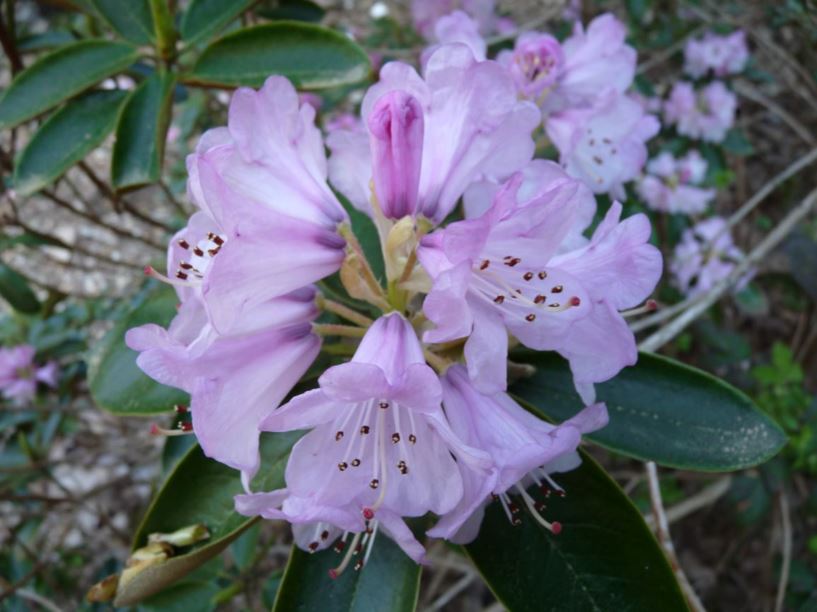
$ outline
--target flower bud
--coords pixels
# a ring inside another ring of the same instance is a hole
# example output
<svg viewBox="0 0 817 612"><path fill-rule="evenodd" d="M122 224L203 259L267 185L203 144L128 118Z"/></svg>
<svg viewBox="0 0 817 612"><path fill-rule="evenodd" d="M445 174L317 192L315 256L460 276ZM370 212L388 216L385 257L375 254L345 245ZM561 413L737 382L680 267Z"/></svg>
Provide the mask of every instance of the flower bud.
<svg viewBox="0 0 817 612"><path fill-rule="evenodd" d="M375 192L381 211L386 218L397 219L416 213L422 156L424 123L423 109L417 99L403 91L391 91L377 100L368 121L373 162L373 177Z"/></svg>

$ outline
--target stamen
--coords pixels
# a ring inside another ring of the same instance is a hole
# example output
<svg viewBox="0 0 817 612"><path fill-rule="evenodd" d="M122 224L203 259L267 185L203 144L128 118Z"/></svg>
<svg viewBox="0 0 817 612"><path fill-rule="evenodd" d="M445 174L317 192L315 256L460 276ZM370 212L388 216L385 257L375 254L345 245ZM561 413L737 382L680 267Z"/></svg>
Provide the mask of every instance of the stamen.
<svg viewBox="0 0 817 612"><path fill-rule="evenodd" d="M150 434L156 436L160 435L165 436L176 436L185 435L193 433L193 428L191 423L180 423L178 425L178 429L168 429L159 427L156 423L152 424L150 430Z"/></svg>
<svg viewBox="0 0 817 612"><path fill-rule="evenodd" d="M415 444L417 440L416 436L414 434L410 434L408 437L408 439L411 444Z"/></svg>
<svg viewBox="0 0 817 612"><path fill-rule="evenodd" d="M340 462L338 465L338 467L339 471L343 472L344 471L347 469L348 465L346 462Z"/></svg>
<svg viewBox="0 0 817 612"><path fill-rule="evenodd" d="M536 318L536 315L531 313L532 314L529 314L525 317L526 321L530 322L534 322Z"/></svg>
<svg viewBox="0 0 817 612"><path fill-rule="evenodd" d="M539 271L537 275L540 280L543 280L547 278L547 272L545 271Z"/></svg>
<svg viewBox="0 0 817 612"><path fill-rule="evenodd" d="M504 302L505 298L503 295L499 295L494 298L494 302L497 304L501 304Z"/></svg>
<svg viewBox="0 0 817 612"><path fill-rule="evenodd" d="M339 430L339 431L336 432L335 436L335 440L338 441L342 440L342 439L344 436L344 432Z"/></svg>
<svg viewBox="0 0 817 612"><path fill-rule="evenodd" d="M533 272L528 271L523 275L523 279L526 281L530 281L532 280L534 276Z"/></svg>
<svg viewBox="0 0 817 612"><path fill-rule="evenodd" d="M183 249L188 250L190 247L189 243L184 239L179 239L177 244Z"/></svg>
<svg viewBox="0 0 817 612"><path fill-rule="evenodd" d="M184 414L188 412L188 407L180 404L175 404L173 410L178 414Z"/></svg>
<svg viewBox="0 0 817 612"><path fill-rule="evenodd" d="M367 425L363 425L360 429L360 434L363 435L367 435L370 431L370 427Z"/></svg>
<svg viewBox="0 0 817 612"><path fill-rule="evenodd" d="M652 312L658 309L658 304L655 299L650 299L645 302L643 306L621 312L621 315L625 317L630 317Z"/></svg>
<svg viewBox="0 0 817 612"><path fill-rule="evenodd" d="M480 266L480 270L484 270L488 268L490 264L490 262L488 259L484 259L486 260L483 260Z"/></svg>
<svg viewBox="0 0 817 612"><path fill-rule="evenodd" d="M351 463L352 467L357 467L361 464L361 460L358 458L354 458Z"/></svg>
<svg viewBox="0 0 817 612"><path fill-rule="evenodd" d="M534 519L554 534L557 535L562 531L562 525L558 521L550 522L544 519L540 514L533 499L522 486L516 483L515 487L522 497L530 513Z"/></svg>
<svg viewBox="0 0 817 612"><path fill-rule="evenodd" d="M534 299L534 304L538 305L543 304L546 300L546 296L539 294L537 294Z"/></svg>
<svg viewBox="0 0 817 612"><path fill-rule="evenodd" d="M349 564L353 555L357 553L359 543L362 533L358 531L355 536L340 565L328 571L330 578L335 579L344 571Z"/></svg>
<svg viewBox="0 0 817 612"><path fill-rule="evenodd" d="M389 403L384 401L379 403L379 408L383 409L384 410L389 408Z"/></svg>
<svg viewBox="0 0 817 612"><path fill-rule="evenodd" d="M399 433L393 433L391 438L393 443L396 444L400 441L400 437Z"/></svg>
<svg viewBox="0 0 817 612"><path fill-rule="evenodd" d="M562 292L563 290L563 286L561 285L555 285L551 290L552 293L557 294Z"/></svg>

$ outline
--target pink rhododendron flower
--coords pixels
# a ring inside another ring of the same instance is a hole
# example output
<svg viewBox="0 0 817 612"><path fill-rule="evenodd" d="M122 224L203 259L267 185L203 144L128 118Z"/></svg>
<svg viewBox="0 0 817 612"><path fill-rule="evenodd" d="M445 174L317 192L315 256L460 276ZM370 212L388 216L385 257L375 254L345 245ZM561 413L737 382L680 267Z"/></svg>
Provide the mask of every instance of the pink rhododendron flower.
<svg viewBox="0 0 817 612"><path fill-rule="evenodd" d="M569 174L582 180L596 193L608 193L617 198L625 198L623 184L637 177L647 159L646 141L658 133L661 126L655 117L646 114L637 102L612 90L608 90L591 109L571 109L549 116L546 121L547 134L560 153L560 160Z"/></svg>
<svg viewBox="0 0 817 612"><path fill-rule="evenodd" d="M421 64L425 65L429 57L438 49L441 44L462 43L469 47L477 60L482 61L486 60L487 46L479 31L479 24L464 12L459 10L439 18L434 27L434 39L438 44L432 45L423 51Z"/></svg>
<svg viewBox="0 0 817 612"><path fill-rule="evenodd" d="M684 50L684 71L694 78L700 78L711 70L717 77L721 77L742 72L749 58L749 54L744 31L738 30L727 36L721 36L710 32L701 38L687 40Z"/></svg>
<svg viewBox="0 0 817 612"><path fill-rule="evenodd" d="M442 380L445 411L452 429L465 443L489 453L494 464L487 477L472 470L463 470L464 494L459 504L441 519L428 535L449 539L457 543L467 543L476 538L489 495L496 496L514 525L521 519L514 516L516 508L511 496L519 496L532 517L549 530L559 534L562 526L557 522L551 523L542 516L541 507L526 490L532 481L541 488L560 490L550 477L550 473L566 471L579 465L580 459L576 451L582 434L594 431L606 425L608 419L605 404L596 404L585 409L558 427L545 422L526 411L505 393L485 395L476 390L464 367L456 365L448 369Z"/></svg>
<svg viewBox="0 0 817 612"><path fill-rule="evenodd" d="M531 134L540 119L539 111L530 102L518 101L511 76L495 62L476 60L468 47L461 44L442 45L429 58L422 78L407 64L392 62L383 67L379 81L368 90L362 105L362 118L368 132L369 154L363 154L367 134L338 130L328 135L327 144L332 152L329 168L331 181L361 210L373 215L369 185L374 184L378 207L386 218L396 219L408 214L419 214L438 223L447 216L470 183L486 177L502 179L524 166L533 154L534 145Z"/></svg>
<svg viewBox="0 0 817 612"><path fill-rule="evenodd" d="M423 239L417 256L434 284L424 303L424 313L437 327L424 333L425 342L444 342L467 337L464 352L471 377L482 391L492 393L506 388L507 329L526 346L539 350L556 350L569 360L578 389L585 391L590 384L606 380L637 359L634 337L618 311L639 305L654 288L661 274L661 255L648 241L651 227L645 215L637 215L619 223L621 206L615 202L587 245L558 255L562 242L574 235L576 225L586 220L587 200L593 198L583 184L566 176L556 164L541 161L537 170L547 176L535 193L521 189L524 176L519 173L494 195L492 206L479 217L453 223Z"/></svg>
<svg viewBox="0 0 817 612"><path fill-rule="evenodd" d="M662 212L688 214L698 214L703 213L716 194L715 189L705 189L694 186L702 181L705 175L707 164L698 152L693 150L681 159L677 159L669 152L661 153L647 164L647 173L638 184L638 191L641 196L652 209Z"/></svg>
<svg viewBox="0 0 817 612"><path fill-rule="evenodd" d="M737 100L734 94L720 81L714 81L696 93L691 83L677 82L673 87L664 107L664 116L667 122L675 125L679 134L712 142L721 142L734 122Z"/></svg>
<svg viewBox="0 0 817 612"><path fill-rule="evenodd" d="M229 109L228 127L212 129L204 134L195 152L188 157L188 193L195 204L210 217L210 227L186 239L191 249L181 269L170 268L176 285L200 276L202 296L209 316L217 330L226 330L244 310L307 285L335 272L343 260L345 243L336 232L337 225L348 217L326 182L327 166L321 134L314 124L315 110L310 104L299 104L297 92L283 77L270 77L258 92L244 87L235 91ZM196 266L187 268L193 255L207 261L206 269ZM197 249L205 254L198 257Z"/></svg>
<svg viewBox="0 0 817 612"><path fill-rule="evenodd" d="M25 405L33 400L36 394L38 382L53 388L57 385L58 370L55 362L49 362L41 366L36 365L34 361L36 350L32 345L19 345L11 348L0 348L0 390L4 398L19 406Z"/></svg>
<svg viewBox="0 0 817 612"><path fill-rule="evenodd" d="M514 50L501 52L497 59L508 68L513 76L521 95L537 101L546 112L592 106L603 92L609 89L624 93L632 83L635 74L636 54L634 49L625 43L626 27L611 14L604 14L591 21L586 31L578 21L575 25L573 35L561 44L549 34L527 33L518 38Z"/></svg>
<svg viewBox="0 0 817 612"><path fill-rule="evenodd" d="M670 268L676 286L687 296L693 296L705 293L720 281L727 277L744 257L743 253L733 242L725 220L721 217L712 217L701 222L685 231L680 242L676 246ZM752 274L748 273L736 286L737 291L750 280Z"/></svg>
<svg viewBox="0 0 817 612"><path fill-rule="evenodd" d="M362 538L368 544L378 528L397 542L414 561L423 561L424 551L404 523L402 517L422 516L429 512L441 515L453 510L464 493L460 465L470 465L475 469L487 468L491 462L487 454L463 445L451 430L441 407L442 391L438 377L425 362L422 348L411 325L397 312L379 318L368 330L351 361L329 369L319 378L319 388L300 395L272 413L261 423L261 430L276 432L310 430L293 448L286 469L286 490L237 497L238 512L288 520L295 524L311 524L318 532L329 531L329 525L355 534L347 560ZM320 541L306 549L318 549Z"/></svg>

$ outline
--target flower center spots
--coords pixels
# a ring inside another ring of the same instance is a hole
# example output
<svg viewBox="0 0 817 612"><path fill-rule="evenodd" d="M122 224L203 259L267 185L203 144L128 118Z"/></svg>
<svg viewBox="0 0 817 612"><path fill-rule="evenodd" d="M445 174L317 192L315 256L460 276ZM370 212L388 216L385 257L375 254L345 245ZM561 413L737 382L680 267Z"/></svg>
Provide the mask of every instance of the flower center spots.
<svg viewBox="0 0 817 612"><path fill-rule="evenodd" d="M593 162L586 164L585 171L592 175L594 167L601 171L605 166L609 166L618 152L616 142L604 135L599 135L594 132L592 127L588 127L585 132L585 136L583 141L584 155ZM604 178L599 173L591 178L598 184L603 184Z"/></svg>
<svg viewBox="0 0 817 612"><path fill-rule="evenodd" d="M177 244L183 253L180 257L175 270L170 270L168 277L163 276L149 266L144 269L146 274L171 285L180 286L197 287L201 285L205 274L213 259L220 251L227 240L220 235L210 232L193 244L185 238L178 239Z"/></svg>
<svg viewBox="0 0 817 612"><path fill-rule="evenodd" d="M477 296L502 311L504 316L534 324L538 316L562 312L581 303L580 298L571 294L569 288L550 279L548 270L529 268L520 256L508 255L499 260L484 259L474 266L472 288Z"/></svg>

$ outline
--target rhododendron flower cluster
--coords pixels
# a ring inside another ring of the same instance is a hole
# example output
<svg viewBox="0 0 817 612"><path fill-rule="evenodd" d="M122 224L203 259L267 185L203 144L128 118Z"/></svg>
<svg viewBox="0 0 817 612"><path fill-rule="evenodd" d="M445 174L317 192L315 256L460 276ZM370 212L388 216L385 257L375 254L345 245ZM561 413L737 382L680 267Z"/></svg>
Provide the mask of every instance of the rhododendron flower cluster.
<svg viewBox="0 0 817 612"><path fill-rule="evenodd" d="M731 274L737 264L744 259L744 254L733 242L726 220L720 217L711 217L684 231L681 241L676 247L670 267L676 287L687 296L695 296L705 293L716 284ZM747 284L751 277L750 272L740 280L735 289L739 290Z"/></svg>
<svg viewBox="0 0 817 612"><path fill-rule="evenodd" d="M749 51L746 43L745 32L738 30L727 36L722 36L709 32L701 38L694 38L687 41L684 50L684 71L694 78L699 78L705 75L710 71L717 77L740 73L744 70L749 58Z"/></svg>
<svg viewBox="0 0 817 612"><path fill-rule="evenodd" d="M720 142L725 138L727 131L733 126L737 104L737 98L721 81L714 81L697 91L691 83L680 81L675 84L664 106L664 116L667 122L675 125L678 133L692 138L712 142Z"/></svg>
<svg viewBox="0 0 817 612"><path fill-rule="evenodd" d="M698 187L705 177L708 164L696 150L691 150L684 157L677 159L669 152L663 152L648 162L645 175L638 184L639 194L653 210L676 214L696 215L705 212L707 206L715 196L715 190Z"/></svg>
<svg viewBox="0 0 817 612"><path fill-rule="evenodd" d="M168 329L145 324L126 335L145 373L191 394L192 430L207 455L240 471L246 492L235 499L238 512L291 522L297 544L310 552L333 546L345 551L331 575L365 564L379 531L397 542L412 559L422 563L425 550L404 519L432 514L439 518L429 535L464 543L476 537L485 505L495 498L515 524L520 506L553 534L562 529L528 487L560 491L557 474L578 466L580 437L607 424L606 406L595 401L594 384L609 379L637 359L635 339L624 318L645 302L661 277L661 253L649 243L650 225L644 214L623 219L618 201L599 212L592 191L616 191L639 172L646 158L643 143L658 127L624 91L632 78L633 55L617 25L608 15L553 49L560 57L551 108L540 95L521 95L519 64L487 60L466 43L440 43L426 53L421 73L405 62L387 63L361 101L360 122L336 122L324 144L312 105L301 103L290 82L271 76L260 90L238 89L230 102L227 126L206 132L188 162L188 194L198 210L170 243L166 275L149 267L148 274L175 286L181 307ZM508 396L508 349L515 341L535 350L556 350L568 360L584 409L562 424L547 424ZM252 477L260 469L259 433L306 431L288 457L284 486L273 491L253 491ZM386 278L377 278L333 189L373 221L380 239ZM309 390L287 398L319 353L324 337L338 338L349 353L332 351L332 362L303 383ZM543 109L565 164L534 159L534 134L541 125ZM322 289L326 278L336 274L350 296L370 303L368 312L357 312ZM601 64L619 62L629 73L605 82ZM448 25L470 18L455 12ZM601 222L588 231L598 211Z"/></svg>
<svg viewBox="0 0 817 612"><path fill-rule="evenodd" d="M36 349L30 345L19 345L14 347L0 348L0 391L3 397L18 406L23 406L32 401L36 395L38 383L54 388L57 384L58 369L56 362L50 361L43 365L36 365L35 360Z"/></svg>

